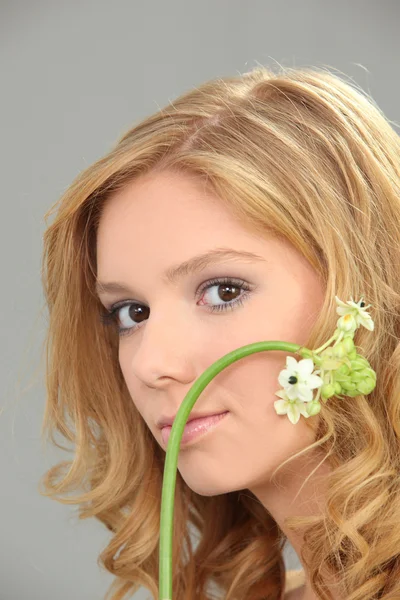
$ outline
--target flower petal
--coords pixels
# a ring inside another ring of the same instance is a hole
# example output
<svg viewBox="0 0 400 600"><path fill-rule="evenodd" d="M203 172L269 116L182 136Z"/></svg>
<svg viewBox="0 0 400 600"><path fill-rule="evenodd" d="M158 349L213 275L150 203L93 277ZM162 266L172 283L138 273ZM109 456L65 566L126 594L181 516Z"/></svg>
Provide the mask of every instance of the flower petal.
<svg viewBox="0 0 400 600"><path fill-rule="evenodd" d="M369 330L372 331L374 330L374 323L372 319L369 314L364 312L364 315L363 313L359 313L358 318L358 322L363 326Z"/></svg>
<svg viewBox="0 0 400 600"><path fill-rule="evenodd" d="M353 308L357 310L357 312L360 307L359 303L356 303L351 296L351 300L347 302L348 305ZM359 301L360 302L363 300Z"/></svg>
<svg viewBox="0 0 400 600"><path fill-rule="evenodd" d="M299 421L300 417L300 410L296 403L290 403L287 412L288 417L290 421L294 424L295 424Z"/></svg>
<svg viewBox="0 0 400 600"><path fill-rule="evenodd" d="M296 400L298 396L298 384L292 384L294 385L290 385L290 387L286 388L285 391L288 399L294 401L292 400Z"/></svg>
<svg viewBox="0 0 400 600"><path fill-rule="evenodd" d="M278 400L274 402L274 406L275 410L278 415L282 415L287 414L289 404L287 401L283 400Z"/></svg>
<svg viewBox="0 0 400 600"><path fill-rule="evenodd" d="M304 378L309 375L313 372L315 366L312 359L310 358L306 358L301 360L300 360L297 367L297 371L300 376Z"/></svg>
<svg viewBox="0 0 400 600"><path fill-rule="evenodd" d="M303 384L299 384L298 386L297 395L298 399L303 402L308 402L312 400L313 398L313 393L312 391L307 385Z"/></svg>
<svg viewBox="0 0 400 600"><path fill-rule="evenodd" d="M307 408L305 403L298 403L299 410L301 415L302 415L306 418L309 418L310 416L307 411Z"/></svg>
<svg viewBox="0 0 400 600"><path fill-rule="evenodd" d="M287 368L290 372L297 371L298 367L298 363L296 359L295 358L291 356L287 356L286 359L286 366Z"/></svg>
<svg viewBox="0 0 400 600"><path fill-rule="evenodd" d="M312 389L314 389L322 386L323 384L323 380L320 376L312 374L307 379L307 385Z"/></svg>
<svg viewBox="0 0 400 600"><path fill-rule="evenodd" d="M336 296L335 295L335 299L338 306L337 307L337 314L342 315L342 316L348 312L349 312L349 305L341 300Z"/></svg>
<svg viewBox="0 0 400 600"><path fill-rule="evenodd" d="M287 387L290 385L288 381L289 377L293 374L287 369L285 369L280 372L278 377L278 381L281 386L286 388Z"/></svg>

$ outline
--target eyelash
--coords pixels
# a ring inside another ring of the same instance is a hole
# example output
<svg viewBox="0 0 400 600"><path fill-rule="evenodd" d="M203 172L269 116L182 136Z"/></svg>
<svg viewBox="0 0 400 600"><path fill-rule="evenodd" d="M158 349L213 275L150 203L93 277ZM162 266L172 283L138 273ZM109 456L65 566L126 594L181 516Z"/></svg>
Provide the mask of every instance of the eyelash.
<svg viewBox="0 0 400 600"><path fill-rule="evenodd" d="M243 280L230 278L224 277L226 278L217 278L210 280L201 286L197 293L201 300L204 292L216 285L228 284L241 289L247 292L232 301L216 305L211 305L207 310L210 312L219 312L227 310L232 310L238 306L243 304L243 302L249 295L250 287L248 283ZM118 310L126 306L134 305L139 306L144 306L136 302L127 301L123 301L114 305L105 313L100 314L100 321L106 325L118 325ZM144 321L143 322L132 327L126 328L119 328L118 332L120 336L127 335L139 329Z"/></svg>

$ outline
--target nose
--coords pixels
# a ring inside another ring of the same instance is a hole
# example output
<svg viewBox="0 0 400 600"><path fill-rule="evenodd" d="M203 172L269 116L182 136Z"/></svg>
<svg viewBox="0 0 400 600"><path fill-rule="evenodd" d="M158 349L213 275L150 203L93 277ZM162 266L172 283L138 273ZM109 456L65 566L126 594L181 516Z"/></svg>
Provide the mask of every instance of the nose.
<svg viewBox="0 0 400 600"><path fill-rule="evenodd" d="M141 332L139 333L140 339L139 344L133 351L133 355L130 362L132 373L145 384L150 387L157 388L164 387L173 380L187 385L195 381L196 377L195 362L195 355L198 348L194 340L193 325L193 314L190 318L189 311L178 310L177 307L166 309L165 305L162 309L152 311Z"/></svg>

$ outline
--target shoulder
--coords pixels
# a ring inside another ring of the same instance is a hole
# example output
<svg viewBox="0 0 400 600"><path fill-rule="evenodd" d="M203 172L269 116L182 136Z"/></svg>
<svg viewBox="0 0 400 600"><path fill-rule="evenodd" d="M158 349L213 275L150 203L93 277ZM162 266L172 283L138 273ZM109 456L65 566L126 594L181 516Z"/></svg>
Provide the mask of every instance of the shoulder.
<svg viewBox="0 0 400 600"><path fill-rule="evenodd" d="M285 589L285 593L298 588L305 584L305 573L303 569L298 570L287 570L286 572Z"/></svg>

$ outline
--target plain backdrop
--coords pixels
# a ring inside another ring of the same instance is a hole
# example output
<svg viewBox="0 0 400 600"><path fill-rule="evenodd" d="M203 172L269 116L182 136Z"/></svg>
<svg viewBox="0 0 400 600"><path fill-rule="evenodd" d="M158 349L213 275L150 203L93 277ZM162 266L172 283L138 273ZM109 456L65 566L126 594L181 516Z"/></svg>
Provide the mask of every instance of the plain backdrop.
<svg viewBox="0 0 400 600"><path fill-rule="evenodd" d="M400 2L395 0L360 1L286 0L199 0L139 1L131 0L47 0L0 0L0 105L1 199L0 238L1 408L0 423L0 600L102 600L113 577L97 566L97 558L111 536L98 521L78 522L75 507L67 507L39 495L38 482L46 470L58 460L69 460L71 456L41 444L40 435L45 399L41 353L46 323L40 277L44 213L57 200L80 171L107 152L123 132L188 89L214 77L240 74L259 64L291 66L326 66L351 77L373 97L390 121L399 120L399 96ZM284 556L291 569L300 565L290 546ZM134 598L145 600L150 595L144 588Z"/></svg>

